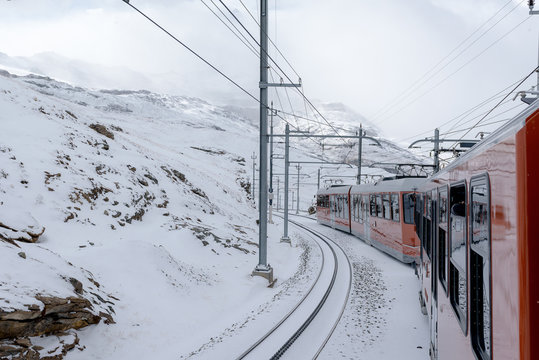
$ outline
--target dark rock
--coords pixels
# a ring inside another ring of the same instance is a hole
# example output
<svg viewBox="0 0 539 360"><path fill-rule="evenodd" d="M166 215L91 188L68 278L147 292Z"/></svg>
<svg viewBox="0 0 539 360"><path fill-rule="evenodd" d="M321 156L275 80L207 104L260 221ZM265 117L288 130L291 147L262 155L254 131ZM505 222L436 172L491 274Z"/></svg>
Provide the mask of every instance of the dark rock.
<svg viewBox="0 0 539 360"><path fill-rule="evenodd" d="M104 126L100 124L92 124L88 126L100 134L105 136L111 139L114 139L114 134L110 131Z"/></svg>
<svg viewBox="0 0 539 360"><path fill-rule="evenodd" d="M72 285L73 286L76 293L81 294L83 293L83 284L78 280L74 278L69 278L69 281Z"/></svg>
<svg viewBox="0 0 539 360"><path fill-rule="evenodd" d="M26 259L26 254L23 252L19 252L18 254L21 258Z"/></svg>

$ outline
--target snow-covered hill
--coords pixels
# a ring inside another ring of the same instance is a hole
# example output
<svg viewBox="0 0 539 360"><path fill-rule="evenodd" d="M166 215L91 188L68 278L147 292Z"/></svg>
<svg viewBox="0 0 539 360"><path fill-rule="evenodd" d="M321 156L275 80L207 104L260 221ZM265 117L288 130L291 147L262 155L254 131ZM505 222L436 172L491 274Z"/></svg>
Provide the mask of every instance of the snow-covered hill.
<svg viewBox="0 0 539 360"><path fill-rule="evenodd" d="M279 222L269 227L269 258L279 280L275 289L267 289L264 279L249 276L257 262L257 214L251 195L251 153L258 148L258 131L255 120L196 98L162 95L146 91L89 90L36 75L18 77L2 70L0 78L0 240L0 251L4 260L0 263L0 332L5 321L26 321L37 318L44 322L61 317L54 309L85 300L82 326L100 321L99 325L68 333L63 337L29 338L34 347L25 342L11 347L45 354L51 349L60 354L75 346L83 351L69 352L69 358L177 358L179 353L188 357L202 351L215 334L226 334L229 329L249 321L252 312L264 312L292 287L308 284L309 276L304 262L309 250L306 244L298 240L292 248L279 242L281 228ZM339 126L353 128L355 116L347 109L337 105L327 105L328 117L337 122L343 113ZM314 145L305 140L294 144L293 154L296 159L313 160L321 157ZM401 154L384 141L380 157L369 148L365 152L372 160ZM303 188L302 210L307 208L316 190L312 183ZM28 224L45 231L36 238L29 235ZM329 153L324 158L337 159L340 154ZM30 236L35 243L15 240ZM293 302L294 296L287 295L286 301Z"/></svg>

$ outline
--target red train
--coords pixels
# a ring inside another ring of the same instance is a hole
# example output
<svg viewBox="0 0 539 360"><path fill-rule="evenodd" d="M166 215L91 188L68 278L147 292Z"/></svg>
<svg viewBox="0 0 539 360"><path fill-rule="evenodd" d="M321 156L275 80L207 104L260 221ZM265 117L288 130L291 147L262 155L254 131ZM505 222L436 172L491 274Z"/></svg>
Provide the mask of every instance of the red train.
<svg viewBox="0 0 539 360"><path fill-rule="evenodd" d="M425 180L424 178L402 178L400 179L385 179L375 184L354 186L336 186L318 191L317 204L317 214L318 222L352 234L387 253L405 263L419 262L420 254L420 247L419 240L414 231L414 213L413 202L415 197L414 193Z"/></svg>
<svg viewBox="0 0 539 360"><path fill-rule="evenodd" d="M431 358L436 359L539 359L539 219L535 207L539 202L539 102L536 101L511 121L437 174L427 179L390 180L371 185L333 187L318 192L318 221L355 235L405 262L416 261L421 282L421 298L426 308L431 326Z"/></svg>

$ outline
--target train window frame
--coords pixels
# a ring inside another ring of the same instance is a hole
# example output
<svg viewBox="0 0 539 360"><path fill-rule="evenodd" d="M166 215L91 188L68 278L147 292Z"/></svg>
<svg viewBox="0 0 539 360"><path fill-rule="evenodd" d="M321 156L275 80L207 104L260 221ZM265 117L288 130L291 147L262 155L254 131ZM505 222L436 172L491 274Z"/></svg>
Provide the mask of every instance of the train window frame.
<svg viewBox="0 0 539 360"><path fill-rule="evenodd" d="M379 192L375 197L376 199L376 216L379 218L383 218L383 201L382 196Z"/></svg>
<svg viewBox="0 0 539 360"><path fill-rule="evenodd" d="M363 201L363 197L360 193L360 195L358 195L358 221L360 224L363 223L363 205L364 207Z"/></svg>
<svg viewBox="0 0 539 360"><path fill-rule="evenodd" d="M370 194L369 197L369 203L370 207L369 210L370 216L376 217L377 212L376 207L376 198L375 194Z"/></svg>
<svg viewBox="0 0 539 360"><path fill-rule="evenodd" d="M438 235L437 237L438 241L438 253L437 251L438 259L437 258L438 266L438 278L447 297L448 294L448 282L449 274L448 265L449 261L448 236L449 235L448 228L448 215L449 193L448 186L438 187L438 203L436 217L437 215ZM445 202L441 200L445 196ZM445 206L442 213L442 206ZM443 252L439 250L443 248ZM442 216L443 213L446 216Z"/></svg>
<svg viewBox="0 0 539 360"><path fill-rule="evenodd" d="M386 194L382 194L382 200L383 214L383 218L387 220L391 220L392 219L391 208L391 197L389 193L384 193Z"/></svg>
<svg viewBox="0 0 539 360"><path fill-rule="evenodd" d="M357 194L357 207L356 211L357 217L357 222L360 223L361 221L361 217L360 219L361 213L361 202L362 196L359 194Z"/></svg>
<svg viewBox="0 0 539 360"><path fill-rule="evenodd" d="M469 248L470 276L471 281L470 286L470 329L471 345L477 359L484 360L488 360L492 359L492 340L493 336L492 329L492 238L491 186L488 173L484 173L470 178L469 195L470 200L469 223L469 235L468 244ZM476 213L474 207L474 187L483 186L486 188L486 231L488 250L483 249L479 244L475 244L474 237L474 221ZM488 295L489 312L488 317L489 325L489 341L490 347L487 351L480 343L484 338L485 332L481 325L484 325L484 300L482 297L479 302L476 294L480 291L483 297ZM484 260L484 257L488 257L488 283L489 289L487 295L483 290L485 279L483 272L485 268L484 263L478 264L479 260ZM476 308L481 308L481 316L477 314ZM481 318L479 322L477 318Z"/></svg>
<svg viewBox="0 0 539 360"><path fill-rule="evenodd" d="M458 322L465 336L468 334L468 312L469 308L468 289L468 265L469 259L468 246L468 229L467 225L468 217L468 185L465 179L450 184L448 196L449 202L448 227L449 259L449 272L448 283L450 304L456 316ZM454 188L464 187L464 209L465 211L463 223L463 238L465 242L464 246L465 252L465 263L463 268L454 260L453 253L453 224L452 207L457 204L452 204L452 200ZM460 292L457 293L458 289L458 282L462 271L464 274L463 278L465 282L464 286L465 292L464 296L466 309L462 310L460 304L455 300L461 298Z"/></svg>
<svg viewBox="0 0 539 360"><path fill-rule="evenodd" d="M346 220L350 220L350 214L349 199L348 195L343 195L343 203L344 219Z"/></svg>
<svg viewBox="0 0 539 360"><path fill-rule="evenodd" d="M432 215L432 203L433 199L432 195L432 191L425 192L425 204L424 227L423 226L424 233L424 241L425 245L424 248L429 259L432 261L433 248L432 229L432 223L433 223L431 215Z"/></svg>
<svg viewBox="0 0 539 360"><path fill-rule="evenodd" d="M413 198L415 194L414 192L411 192L407 193L403 193L402 195L403 213L402 219L403 217L403 222L406 224L410 224L410 225L415 223L415 203L413 200ZM404 200L406 198L408 201Z"/></svg>
<svg viewBox="0 0 539 360"><path fill-rule="evenodd" d="M399 193L392 193L390 194L391 208L391 219L396 222L400 222L400 206L399 197L400 199Z"/></svg>

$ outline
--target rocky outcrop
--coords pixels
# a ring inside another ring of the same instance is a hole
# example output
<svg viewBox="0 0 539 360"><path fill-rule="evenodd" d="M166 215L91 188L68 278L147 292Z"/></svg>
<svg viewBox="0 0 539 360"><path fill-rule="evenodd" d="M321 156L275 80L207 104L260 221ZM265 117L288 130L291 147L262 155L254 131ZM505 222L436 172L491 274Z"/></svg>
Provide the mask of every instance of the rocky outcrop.
<svg viewBox="0 0 539 360"><path fill-rule="evenodd" d="M8 242L15 245L15 241L19 241L31 243L35 243L44 232L45 228L38 223L29 213L24 214L17 214L16 218L13 214L3 214L0 218L0 239Z"/></svg>
<svg viewBox="0 0 539 360"><path fill-rule="evenodd" d="M0 339L10 339L55 334L61 333L70 329L79 329L90 325L99 323L102 317L91 312L92 306L89 300L84 298L76 297L61 298L55 297L35 296L43 304L43 308L37 305L29 306L28 311L20 310L12 312L8 312L0 311ZM102 316L109 322L110 315Z"/></svg>
<svg viewBox="0 0 539 360"><path fill-rule="evenodd" d="M93 324L97 324L103 319L105 324L115 323L110 313L100 311L98 315L94 314L91 302L83 297L74 297L62 298L51 296L39 296L35 297L41 304L28 305L26 310L20 310L9 312L0 310L0 359L21 360L61 360L67 352L77 347L81 350L77 334L73 331ZM41 336L55 336L58 341L47 341L51 349L45 349L34 341ZM79 285L73 284L75 288Z"/></svg>
<svg viewBox="0 0 539 360"><path fill-rule="evenodd" d="M29 339L30 338L25 338L10 340L0 340L0 359L19 360L59 360L63 359L67 352L76 348L82 351L84 347L79 345L79 339L76 333L72 331L71 332L63 333L56 336L57 340L58 341L48 342L47 347L40 345L39 338ZM37 342L35 345L32 341Z"/></svg>

